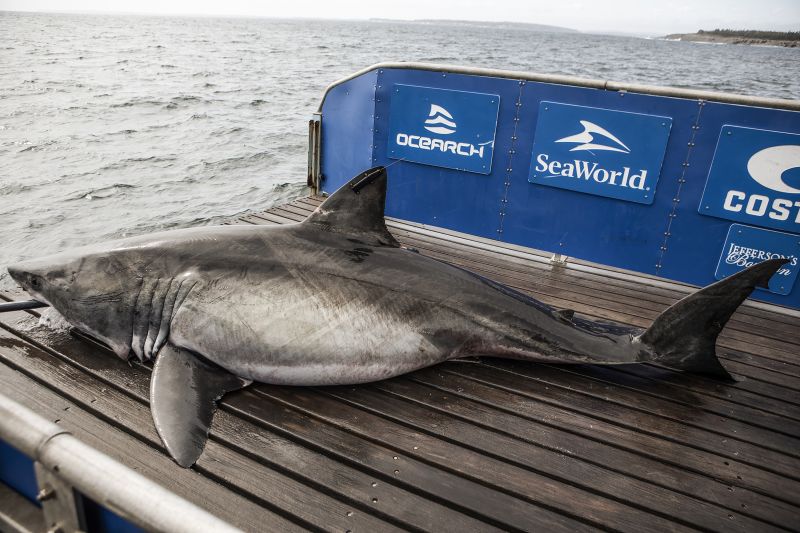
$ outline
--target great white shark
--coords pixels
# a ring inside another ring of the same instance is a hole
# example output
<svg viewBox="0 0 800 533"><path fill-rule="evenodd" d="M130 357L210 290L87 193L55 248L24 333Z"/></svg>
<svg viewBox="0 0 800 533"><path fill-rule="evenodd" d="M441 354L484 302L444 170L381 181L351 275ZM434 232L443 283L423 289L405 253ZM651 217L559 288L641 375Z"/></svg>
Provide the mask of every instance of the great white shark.
<svg viewBox="0 0 800 533"><path fill-rule="evenodd" d="M156 428L168 452L180 466L190 467L203 451L217 401L226 393L253 382L297 386L355 384L385 379L455 358L470 356L492 356L553 363L623 364L652 362L681 370L731 379L715 355L716 338L732 314L757 286L765 287L785 259L767 260L694 293L665 310L647 330L579 318L570 311L559 310L491 280L400 246L384 225L387 173L381 166L358 175L323 202L304 222L281 226L228 226L181 229L94 245L10 266L9 273L31 296L55 308L77 329L103 341L120 357L154 361L149 402Z"/></svg>

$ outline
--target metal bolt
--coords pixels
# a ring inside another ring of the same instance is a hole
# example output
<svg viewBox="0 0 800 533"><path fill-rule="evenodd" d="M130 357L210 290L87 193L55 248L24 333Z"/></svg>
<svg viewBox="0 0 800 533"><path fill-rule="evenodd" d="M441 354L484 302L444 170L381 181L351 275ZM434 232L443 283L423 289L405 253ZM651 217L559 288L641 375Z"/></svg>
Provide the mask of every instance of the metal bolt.
<svg viewBox="0 0 800 533"><path fill-rule="evenodd" d="M44 487L38 492L36 496L36 500L40 502L45 501L51 499L55 497L55 492L52 488L48 487Z"/></svg>

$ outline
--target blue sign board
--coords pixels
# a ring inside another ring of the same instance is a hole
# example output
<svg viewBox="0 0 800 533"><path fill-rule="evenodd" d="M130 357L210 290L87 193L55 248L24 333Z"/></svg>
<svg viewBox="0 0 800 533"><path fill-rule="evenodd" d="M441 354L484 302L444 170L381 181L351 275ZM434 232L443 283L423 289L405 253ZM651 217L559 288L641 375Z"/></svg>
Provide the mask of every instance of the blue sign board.
<svg viewBox="0 0 800 533"><path fill-rule="evenodd" d="M715 275L716 279L720 280L764 260L782 257L790 260L771 278L768 291L787 296L791 291L798 274L798 258L800 258L800 238L795 235L737 224L733 224L730 228L719 261Z"/></svg>
<svg viewBox="0 0 800 533"><path fill-rule="evenodd" d="M672 124L672 118L544 101L540 103L528 182L644 204L652 204Z"/></svg>
<svg viewBox="0 0 800 533"><path fill-rule="evenodd" d="M396 84L391 93L387 154L390 158L399 159L430 165L484 174L489 174L491 169L500 100L499 95Z"/></svg>
<svg viewBox="0 0 800 533"><path fill-rule="evenodd" d="M800 135L766 130L723 125L699 208L699 213L780 230L800 232Z"/></svg>

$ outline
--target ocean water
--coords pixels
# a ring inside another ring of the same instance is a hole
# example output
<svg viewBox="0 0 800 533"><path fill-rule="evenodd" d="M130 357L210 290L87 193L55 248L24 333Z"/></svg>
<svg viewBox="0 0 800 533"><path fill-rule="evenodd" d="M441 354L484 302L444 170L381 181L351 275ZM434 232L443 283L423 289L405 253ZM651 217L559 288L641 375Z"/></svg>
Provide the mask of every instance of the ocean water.
<svg viewBox="0 0 800 533"><path fill-rule="evenodd" d="M11 284L3 267L11 262L93 242L170 228L217 223L241 213L266 208L305 193L307 123L328 83L378 61L425 61L600 78L621 81L726 91L772 97L800 99L800 49L696 44L627 37L434 24L349 21L202 18L0 13L0 288Z"/></svg>

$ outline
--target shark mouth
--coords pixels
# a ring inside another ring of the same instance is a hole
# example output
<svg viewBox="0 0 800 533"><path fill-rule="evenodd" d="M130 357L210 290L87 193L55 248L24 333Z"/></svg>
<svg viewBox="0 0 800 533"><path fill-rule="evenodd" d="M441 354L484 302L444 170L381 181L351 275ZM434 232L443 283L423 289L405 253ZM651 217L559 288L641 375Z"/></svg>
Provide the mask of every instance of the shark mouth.
<svg viewBox="0 0 800 533"><path fill-rule="evenodd" d="M577 134L556 140L557 143L576 143L577 145L571 148L570 151L589 151L593 150L604 151L611 151L625 153L630 153L630 149L618 138L603 128L589 121L581 120L580 123L583 127L583 131ZM602 137L614 144L613 145L601 144L595 139L595 135Z"/></svg>
<svg viewBox="0 0 800 533"><path fill-rule="evenodd" d="M444 108L435 104L432 104L429 112L429 117L425 122L425 129L434 133L448 135L455 132L457 126L453 119L452 115Z"/></svg>

